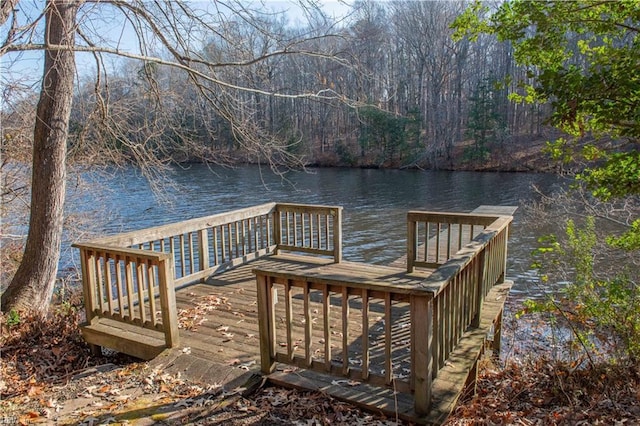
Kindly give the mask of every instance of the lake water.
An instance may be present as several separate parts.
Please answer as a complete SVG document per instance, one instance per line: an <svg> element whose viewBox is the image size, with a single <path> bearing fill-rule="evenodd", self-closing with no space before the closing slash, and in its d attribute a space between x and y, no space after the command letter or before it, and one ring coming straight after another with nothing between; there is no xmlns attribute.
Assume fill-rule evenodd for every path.
<svg viewBox="0 0 640 426"><path fill-rule="evenodd" d="M271 201L314 204L337 205L344 207L343 239L345 260L385 264L403 255L406 249L406 214L407 210L470 211L481 205L503 205L522 206L533 199L532 184L546 192L560 184L558 178L552 175L520 173L490 173L402 170L312 168L309 172L288 173L284 177L273 174L269 169L256 166L245 166L233 169L193 165L187 168L176 169L172 176L175 185L167 193L168 203L154 196L147 181L133 170L126 170L100 177L98 187L105 190L95 190L75 198L71 187L69 202L73 210L83 211L94 217L101 217L94 232L101 234L111 234L204 216ZM521 208L516 214L510 240L508 277L516 281L514 293L531 293L530 251L535 247L536 236L525 222ZM64 247L61 269L77 264L77 252L69 249L67 240Z"/></svg>

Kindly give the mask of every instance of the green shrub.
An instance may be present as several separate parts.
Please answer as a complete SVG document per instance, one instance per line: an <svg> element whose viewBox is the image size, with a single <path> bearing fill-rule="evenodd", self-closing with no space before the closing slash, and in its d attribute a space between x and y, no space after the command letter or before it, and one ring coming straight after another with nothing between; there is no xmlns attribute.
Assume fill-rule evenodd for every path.
<svg viewBox="0 0 640 426"><path fill-rule="evenodd" d="M626 268L623 263L616 265L615 272L607 273L599 269L600 262L615 262L608 252L604 259L602 250L599 246L594 218L589 217L581 228L571 220L567 221L565 238L559 239L554 236L547 236L540 239L540 247L534 251L534 266L539 272L540 281L546 285L556 282L566 282L558 291L552 292L547 300L530 300L525 305L525 312L548 312L561 317L565 326L569 329L575 339L570 342L579 345L589 358L596 349L606 352L607 357L612 361L625 359L634 362L640 360L640 290L637 280L637 270Z"/></svg>

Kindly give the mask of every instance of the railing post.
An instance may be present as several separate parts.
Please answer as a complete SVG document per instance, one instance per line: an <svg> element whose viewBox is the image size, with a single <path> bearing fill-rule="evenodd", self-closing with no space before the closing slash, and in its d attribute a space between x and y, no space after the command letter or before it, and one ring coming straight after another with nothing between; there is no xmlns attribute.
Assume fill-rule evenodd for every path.
<svg viewBox="0 0 640 426"><path fill-rule="evenodd" d="M430 295L412 295L410 300L411 308L411 345L413 354L412 359L412 380L414 387L414 409L417 414L427 414L431 407L433 356L432 357L433 325L433 297Z"/></svg>
<svg viewBox="0 0 640 426"><path fill-rule="evenodd" d="M80 248L82 278L84 302L86 319L87 323L89 324L93 323L95 317L94 304L96 280L95 267L95 255L89 255L87 252L88 250L84 248ZM89 344L90 350L93 355L97 356L101 355L101 348L93 344Z"/></svg>
<svg viewBox="0 0 640 426"><path fill-rule="evenodd" d="M487 278L486 251L486 247L479 252L477 258L478 265L476 273L476 291L475 310L475 314L471 322L471 327L478 328L480 325L481 312L484 300L485 292L485 282Z"/></svg>
<svg viewBox="0 0 640 426"><path fill-rule="evenodd" d="M198 231L198 247L199 271L203 271L209 268L209 250L208 231L206 228Z"/></svg>
<svg viewBox="0 0 640 426"><path fill-rule="evenodd" d="M500 277L498 278L497 283L503 283L506 277L507 261L508 255L507 251L508 247L508 241L512 224L511 221L508 226L504 229L504 233L503 242L504 240L502 252L503 256L502 273Z"/></svg>
<svg viewBox="0 0 640 426"><path fill-rule="evenodd" d="M338 208L332 211L333 219L333 249L334 263L340 263L342 260L342 208Z"/></svg>
<svg viewBox="0 0 640 426"><path fill-rule="evenodd" d="M281 226L281 212L277 204L273 212L273 230L275 247L274 254L279 254L279 248L282 243Z"/></svg>
<svg viewBox="0 0 640 426"><path fill-rule="evenodd" d="M88 255L88 250L84 248L80 248L81 264L82 279L85 310L86 319L87 323L91 324L95 316L94 308L94 301L96 289L95 288L95 255Z"/></svg>
<svg viewBox="0 0 640 426"><path fill-rule="evenodd" d="M170 348L179 345L178 319L174 283L173 259L168 256L159 262L158 267L158 276L162 319L166 345Z"/></svg>
<svg viewBox="0 0 640 426"><path fill-rule="evenodd" d="M417 222L408 217L407 220L407 272L412 273L414 269L414 265L416 253L416 249L417 243L416 244L417 232ZM427 250L426 246L424 250Z"/></svg>
<svg viewBox="0 0 640 426"><path fill-rule="evenodd" d="M261 273L256 273L257 289L257 299L259 331L261 364L261 372L264 374L271 374L275 369L275 321L272 300L272 290L270 280L267 276Z"/></svg>

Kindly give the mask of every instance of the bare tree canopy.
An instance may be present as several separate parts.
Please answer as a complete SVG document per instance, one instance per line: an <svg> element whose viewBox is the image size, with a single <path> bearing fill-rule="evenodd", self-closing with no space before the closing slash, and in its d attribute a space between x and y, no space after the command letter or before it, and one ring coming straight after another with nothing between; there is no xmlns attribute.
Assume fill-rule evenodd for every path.
<svg viewBox="0 0 640 426"><path fill-rule="evenodd" d="M290 151L287 145L264 130L264 122L255 119L257 111L246 104L245 97L259 95L268 97L331 99L338 98L332 89L311 91L261 85L259 80L250 85L236 82L237 74L254 73L259 66L282 57L301 56L345 63L331 52L320 49L320 41L331 37L330 27L292 36L283 30L284 22L274 15L259 13L240 2L95 1L73 2L61 0L48 0L41 11L39 5L24 1L3 3L1 18L10 25L0 48L0 55L35 50L45 51L44 69L33 135L31 216L25 251L19 268L2 297L2 309L46 311L55 283L62 231L67 159L67 151L97 161L117 161L124 154L128 160L134 160L148 176L157 173L177 151L219 162L224 160L215 151L194 143L194 132L181 124L185 117L176 116L179 106L196 105L191 118L201 121L212 111L225 121L229 137L257 160L277 165L301 165L300 157ZM82 107L70 115L74 98L75 56L83 51L93 55L96 77ZM129 65L136 81L128 87L135 90L136 98L119 96L118 90L128 88L111 82L106 55L115 55L138 61ZM106 31L111 21L121 27L121 35ZM176 90L189 92L194 96L188 100L176 97ZM134 37L135 47L130 43L124 37Z"/></svg>

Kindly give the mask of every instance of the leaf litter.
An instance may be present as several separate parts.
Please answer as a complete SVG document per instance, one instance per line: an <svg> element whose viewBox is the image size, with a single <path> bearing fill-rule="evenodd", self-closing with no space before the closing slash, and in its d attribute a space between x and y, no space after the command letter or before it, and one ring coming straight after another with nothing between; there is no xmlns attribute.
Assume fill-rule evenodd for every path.
<svg viewBox="0 0 640 426"><path fill-rule="evenodd" d="M183 378L178 374L170 374L129 357L114 353L93 356L80 335L78 325L83 319L79 309L55 310L44 322L34 318L21 318L21 324L8 327L5 315L0 313L2 362L0 366L0 407L2 418L16 424L78 424L82 425L129 424L133 416L149 419L150 423L175 425L187 423L201 425L215 424L244 425L252 424L329 425L390 425L402 422L365 412L318 392L307 392L260 385L256 387L227 389L221 384L205 384ZM594 425L607 424L634 425L640 418L640 373L637 366L609 366L585 371L538 357L527 362L517 358L500 367L487 362L483 364L477 385L478 394L465 397L447 421L447 425L494 424L543 425L548 424ZM224 300L206 299L200 310L224 308ZM233 366L247 370L252 365L235 360ZM357 386L357 382L339 381L341 386ZM508 323L503 334L509 335Z"/></svg>

